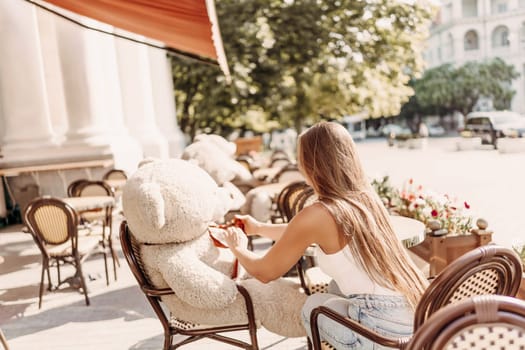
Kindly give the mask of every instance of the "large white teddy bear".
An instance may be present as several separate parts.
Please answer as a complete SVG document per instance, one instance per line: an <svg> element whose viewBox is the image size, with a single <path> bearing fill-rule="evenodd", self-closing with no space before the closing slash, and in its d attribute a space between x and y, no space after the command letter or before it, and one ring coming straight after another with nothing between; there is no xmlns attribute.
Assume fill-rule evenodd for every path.
<svg viewBox="0 0 525 350"><path fill-rule="evenodd" d="M270 331L288 337L306 336L300 317L300 311L306 299L298 284L286 279L279 279L266 285L253 278L232 280L235 258L228 248L216 248L208 232L209 223L218 219L228 211L228 197L208 174L196 165L182 159L172 159L145 163L129 178L123 190L122 198L124 214L134 237L141 243L141 254L147 273L155 287L170 287L176 294L162 297L173 315L183 321L206 325L247 323L245 300L238 291L236 282L247 289L253 301L256 321Z"/></svg>

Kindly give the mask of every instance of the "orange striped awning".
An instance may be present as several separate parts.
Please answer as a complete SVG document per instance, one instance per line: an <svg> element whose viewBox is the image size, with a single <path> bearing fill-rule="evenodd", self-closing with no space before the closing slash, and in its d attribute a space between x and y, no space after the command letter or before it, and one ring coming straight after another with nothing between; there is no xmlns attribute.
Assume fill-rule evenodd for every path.
<svg viewBox="0 0 525 350"><path fill-rule="evenodd" d="M78 0L44 0L49 3L59 7L113 26L134 33L162 42L165 46L184 55L200 57L218 62L225 74L229 74L219 29L215 8L214 0Z"/></svg>

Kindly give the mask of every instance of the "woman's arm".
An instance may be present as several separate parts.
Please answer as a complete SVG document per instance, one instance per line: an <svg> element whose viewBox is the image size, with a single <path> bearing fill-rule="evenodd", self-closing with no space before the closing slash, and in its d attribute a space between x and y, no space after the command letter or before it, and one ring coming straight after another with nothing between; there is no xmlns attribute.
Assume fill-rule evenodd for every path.
<svg viewBox="0 0 525 350"><path fill-rule="evenodd" d="M241 221L244 227L244 230L247 235L258 235L263 237L268 238L274 241L278 241L281 237L285 230L288 224L278 224L262 223L258 221L249 215L236 215L235 219Z"/></svg>
<svg viewBox="0 0 525 350"><path fill-rule="evenodd" d="M274 280L282 276L300 259L307 247L314 243L322 244L324 235L332 235L337 239L338 232L334 222L329 213L323 209L321 205L313 205L304 209L295 216L285 227L284 231L280 237L272 247L267 251L265 255L261 256L247 249L244 243L246 238L242 236L242 231L234 227L229 228L225 238L228 245L241 264L250 275L264 283ZM262 231L268 233L271 231Z"/></svg>

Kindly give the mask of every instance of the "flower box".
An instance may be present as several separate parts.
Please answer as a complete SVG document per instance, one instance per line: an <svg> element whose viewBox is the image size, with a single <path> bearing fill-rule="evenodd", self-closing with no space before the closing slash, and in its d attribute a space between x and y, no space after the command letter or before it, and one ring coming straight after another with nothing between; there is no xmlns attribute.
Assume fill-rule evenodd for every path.
<svg viewBox="0 0 525 350"><path fill-rule="evenodd" d="M492 241L492 231L478 229L469 234L463 234L457 235L451 234L435 236L432 232L428 233L424 241L417 245L409 248L411 252L429 263L429 277L435 276L454 260L467 252L480 246L486 245Z"/></svg>

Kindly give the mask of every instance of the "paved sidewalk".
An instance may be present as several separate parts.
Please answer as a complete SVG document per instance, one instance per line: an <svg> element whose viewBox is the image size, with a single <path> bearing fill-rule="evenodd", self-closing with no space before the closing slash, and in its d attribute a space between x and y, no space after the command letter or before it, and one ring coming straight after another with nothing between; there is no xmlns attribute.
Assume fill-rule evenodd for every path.
<svg viewBox="0 0 525 350"><path fill-rule="evenodd" d="M157 350L162 348L163 340L162 327L137 285L122 255L120 255L121 266L118 270L118 280L106 285L102 256L96 256L85 262L85 275L89 277L88 286L91 305L86 307L83 294L68 287L56 292L44 292L42 310L38 310L38 292L41 268L40 254L30 235L20 231L21 226L10 226L0 230L0 255L6 259L0 266L0 325L8 340L11 350L51 349L56 350L74 349L79 350L122 350L126 349L143 350ZM259 343L261 349L287 350L292 349L306 349L306 338L286 338L261 329L257 332ZM183 347L188 350L197 349L239 349L213 340L204 339ZM248 341L249 337L246 331L238 331L238 338ZM56 277L56 271L52 269L52 278ZM63 276L72 271L64 269Z"/></svg>

